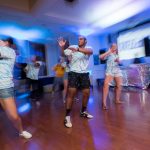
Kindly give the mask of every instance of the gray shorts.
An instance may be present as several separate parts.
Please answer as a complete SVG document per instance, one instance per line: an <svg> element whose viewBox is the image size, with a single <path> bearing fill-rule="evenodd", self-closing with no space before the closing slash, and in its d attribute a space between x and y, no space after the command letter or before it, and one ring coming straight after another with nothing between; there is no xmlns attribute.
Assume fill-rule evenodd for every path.
<svg viewBox="0 0 150 150"><path fill-rule="evenodd" d="M14 87L12 87L10 88L0 89L0 99L6 99L12 97L14 97L15 93L14 95Z"/></svg>
<svg viewBox="0 0 150 150"><path fill-rule="evenodd" d="M122 77L122 73L112 73L108 72L107 71L106 76L110 76L109 75L113 77Z"/></svg>
<svg viewBox="0 0 150 150"><path fill-rule="evenodd" d="M106 71L106 75L109 75L113 77L122 77L123 75L122 76L122 71L120 69L116 68L114 69L107 69Z"/></svg>

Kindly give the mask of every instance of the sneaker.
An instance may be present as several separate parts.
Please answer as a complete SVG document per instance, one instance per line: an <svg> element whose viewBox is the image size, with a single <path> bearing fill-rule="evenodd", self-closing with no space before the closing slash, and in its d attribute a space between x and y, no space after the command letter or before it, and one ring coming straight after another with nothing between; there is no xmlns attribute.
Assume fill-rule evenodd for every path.
<svg viewBox="0 0 150 150"><path fill-rule="evenodd" d="M82 112L80 112L80 116L82 117L89 118L90 119L94 117L91 115L86 111Z"/></svg>
<svg viewBox="0 0 150 150"><path fill-rule="evenodd" d="M64 124L67 128L71 128L72 126L71 119L70 121L70 116L66 116L65 119Z"/></svg>
<svg viewBox="0 0 150 150"><path fill-rule="evenodd" d="M23 131L18 135L26 139L30 139L32 137L32 133L31 135L30 133L26 131Z"/></svg>

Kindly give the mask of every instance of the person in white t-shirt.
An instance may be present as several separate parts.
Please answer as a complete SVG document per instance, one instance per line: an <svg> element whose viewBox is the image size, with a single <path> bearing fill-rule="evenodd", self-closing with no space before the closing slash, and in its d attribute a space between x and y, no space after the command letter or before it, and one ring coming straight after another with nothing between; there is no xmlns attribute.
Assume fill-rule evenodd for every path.
<svg viewBox="0 0 150 150"><path fill-rule="evenodd" d="M73 126L72 125L70 118L70 115L73 101L78 89L81 89L83 97L82 98L82 106L80 114L81 117L89 118L93 118L93 116L88 113L86 109L87 109L87 106L90 93L90 83L89 74L87 69L89 62L89 58L90 56L93 52L91 47L86 46L87 41L85 37L83 36L79 36L78 43L78 45L72 45L68 47L68 48L64 50L64 53L66 56L71 58L69 63L70 69L69 73L68 74L68 93L66 103L66 113L65 118L64 125L69 128ZM59 46L63 48L65 44L65 41L63 40L59 40Z"/></svg>
<svg viewBox="0 0 150 150"><path fill-rule="evenodd" d="M16 106L14 96L15 98L14 91L13 74L12 74L15 61L16 56L15 52L11 47L12 43L13 45L13 40L10 38L4 37L6 38L1 38L0 43L0 103L5 111L8 117L12 122L16 128L19 132L19 135L27 139L32 137L32 135L28 132L23 130L22 122L21 119L18 114Z"/></svg>
<svg viewBox="0 0 150 150"><path fill-rule="evenodd" d="M32 85L32 87L31 98L32 99L37 100L35 101L39 100L39 90L38 92L39 88L39 74L40 68L42 64L42 61L37 60L37 56L33 56L31 61L33 62L29 63L28 63L24 70L25 70L27 78L29 88L31 88Z"/></svg>
<svg viewBox="0 0 150 150"><path fill-rule="evenodd" d="M66 103L66 101L68 90L68 74L70 70L69 61L70 63L71 57L72 56L67 56L64 54L64 50L68 48L70 44L69 45L69 40L65 38L61 37L58 39L58 45L61 40L64 41L65 41L65 45L62 47L61 48L61 58L64 60L62 64L61 65L65 68L65 72L63 78L63 87L64 85L63 92L63 102ZM79 101L79 98L77 97L74 98L75 101Z"/></svg>

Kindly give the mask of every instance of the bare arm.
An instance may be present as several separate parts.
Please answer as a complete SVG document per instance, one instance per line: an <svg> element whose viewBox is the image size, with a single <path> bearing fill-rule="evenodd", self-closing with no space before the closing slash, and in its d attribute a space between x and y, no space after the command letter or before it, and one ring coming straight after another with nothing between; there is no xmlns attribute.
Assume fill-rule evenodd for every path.
<svg viewBox="0 0 150 150"><path fill-rule="evenodd" d="M64 47L60 47L61 49L61 55L64 56L65 54L64 53L64 49L65 51Z"/></svg>
<svg viewBox="0 0 150 150"><path fill-rule="evenodd" d="M103 60L112 53L116 51L116 50L110 48L108 51L103 54L102 54L98 57Z"/></svg>
<svg viewBox="0 0 150 150"><path fill-rule="evenodd" d="M64 49L66 42L67 41L62 38L60 38L59 40L58 38L58 43L61 49L61 50L62 55L66 55L64 53L65 47Z"/></svg>
<svg viewBox="0 0 150 150"><path fill-rule="evenodd" d="M112 53L111 52L109 49L108 51L103 54L102 54L98 57L102 60L103 60Z"/></svg>
<svg viewBox="0 0 150 150"><path fill-rule="evenodd" d="M92 55L93 53L93 52L92 48L78 48L78 51L88 55Z"/></svg>

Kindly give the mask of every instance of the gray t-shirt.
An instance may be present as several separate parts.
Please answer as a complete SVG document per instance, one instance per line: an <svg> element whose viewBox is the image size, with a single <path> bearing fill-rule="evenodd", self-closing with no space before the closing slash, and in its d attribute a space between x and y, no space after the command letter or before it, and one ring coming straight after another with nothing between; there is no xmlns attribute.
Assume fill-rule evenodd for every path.
<svg viewBox="0 0 150 150"><path fill-rule="evenodd" d="M4 46L0 46L0 89L2 89L14 87L13 78L13 70L16 56L15 51L11 48Z"/></svg>

